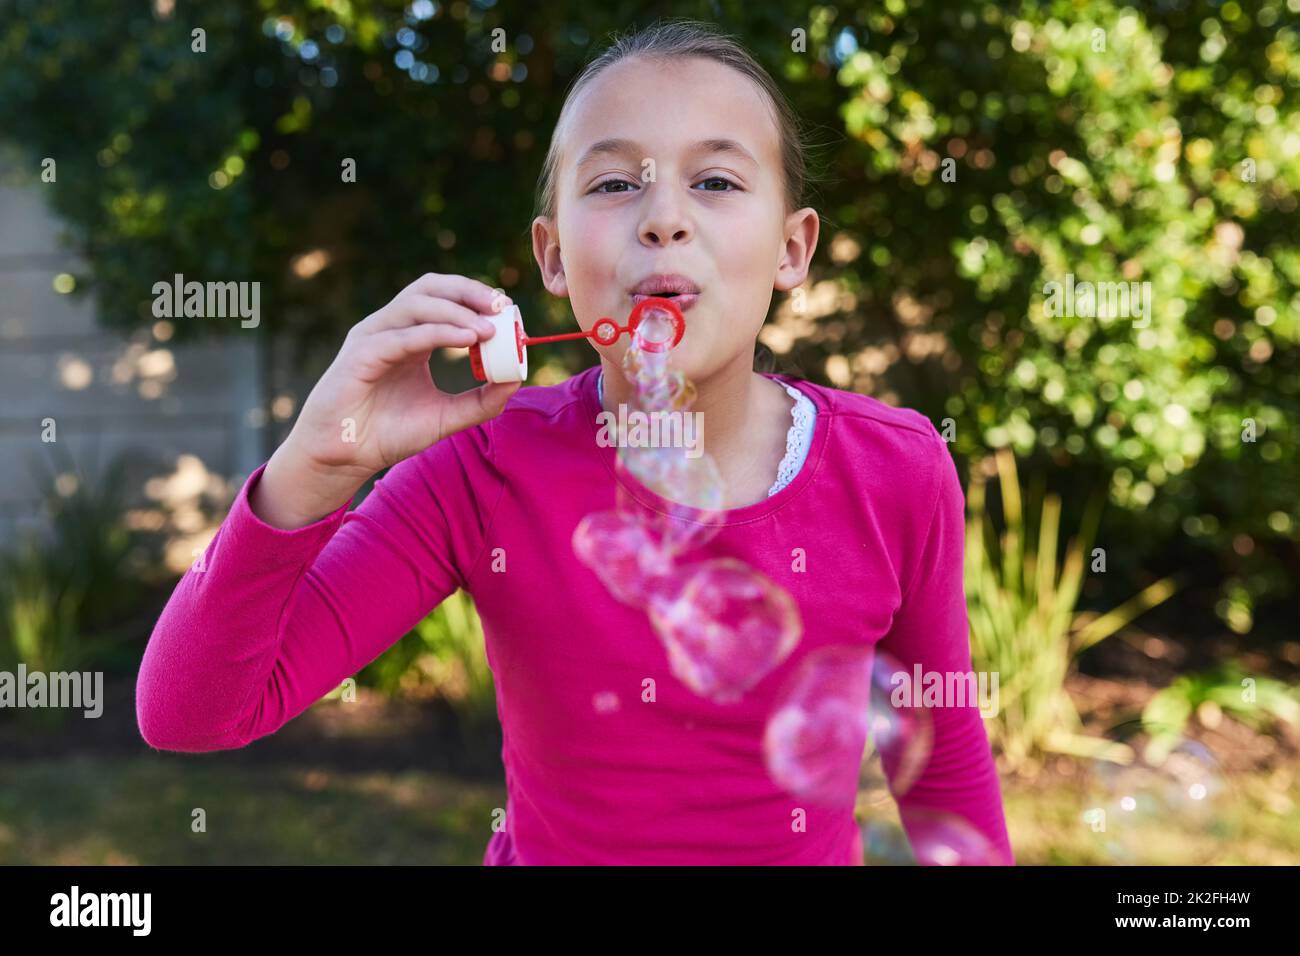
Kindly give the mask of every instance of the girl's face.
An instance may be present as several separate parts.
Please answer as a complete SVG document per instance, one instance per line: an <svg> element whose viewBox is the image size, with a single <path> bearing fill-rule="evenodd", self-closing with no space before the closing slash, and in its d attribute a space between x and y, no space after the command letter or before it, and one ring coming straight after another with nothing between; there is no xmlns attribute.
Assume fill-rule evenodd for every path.
<svg viewBox="0 0 1300 956"><path fill-rule="evenodd" d="M728 367L751 368L754 343L770 305L773 289L790 290L804 281L817 238L819 220L811 208L786 215L778 128L763 92L740 72L711 60L695 58L660 61L633 57L606 69L580 93L564 123L556 184L556 222L540 216L533 224L534 250L548 291L568 298L581 329L588 330L603 316L624 324L639 297L634 290L647 279L666 274L682 277L698 289L698 296L679 296L686 324L685 336L672 353L674 365L699 382ZM625 334L613 346L596 348L618 363L629 343Z"/></svg>

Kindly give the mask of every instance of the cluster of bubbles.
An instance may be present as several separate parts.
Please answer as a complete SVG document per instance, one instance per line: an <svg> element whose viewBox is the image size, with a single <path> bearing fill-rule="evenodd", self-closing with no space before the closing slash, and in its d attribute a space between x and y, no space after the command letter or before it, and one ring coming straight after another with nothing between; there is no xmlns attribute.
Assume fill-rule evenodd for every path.
<svg viewBox="0 0 1300 956"><path fill-rule="evenodd" d="M1225 843L1223 829L1226 808L1232 796L1220 764L1208 748L1198 742L1175 734L1154 733L1145 749L1127 762L1095 760L1089 769L1079 820L1096 853L1108 863L1127 865L1175 860L1196 865L1211 863Z"/></svg>
<svg viewBox="0 0 1300 956"><path fill-rule="evenodd" d="M903 813L906 828L881 820L889 805L904 798L925 768L932 752L934 729L930 711L902 689L907 670L885 651L871 647L833 645L809 653L781 691L766 726L763 744L768 771L774 781L806 803L833 806L852 802L865 818L862 829L865 862L874 865L987 865L997 862L998 852L980 830L959 815L947 811L909 806Z"/></svg>
<svg viewBox="0 0 1300 956"><path fill-rule="evenodd" d="M729 557L690 562L681 557L716 536L723 504L723 483L715 462L706 452L691 457L683 447L618 442L616 508L587 515L573 532L575 552L620 602L645 610L666 651L673 675L698 694L720 704L733 703L788 657L803 635L797 604L787 591L745 563ZM696 397L695 389L680 370L668 367L668 352L653 347L669 338L671 323L661 314L650 309L636 329L622 365L634 387L633 411L686 415ZM642 503L629 488L631 477L659 500Z"/></svg>
<svg viewBox="0 0 1300 956"><path fill-rule="evenodd" d="M734 703L789 657L803 636L797 603L786 590L745 563L730 557L691 561L684 555L710 541L719 530L724 497L722 477L710 455L687 456L681 448L618 442L616 508L587 515L573 532L573 550L620 602L645 611L666 651L672 674L694 692L718 704ZM809 805L850 806L864 794L896 799L905 794L930 759L933 731L928 711L915 701L897 702L894 691L901 666L876 648L835 645L811 652L780 689L764 730L762 745L766 769L774 782ZM696 397L694 385L668 363L668 351L645 346L667 340L672 328L666 317L649 311L633 335L621 365L635 388L634 407L641 412L688 412ZM864 833L867 862L981 863L993 856L987 842L973 826L952 814L922 810L907 813L912 859L895 859L894 844L867 829ZM633 489L639 485L656 497L644 502ZM908 847L900 832L897 845Z"/></svg>

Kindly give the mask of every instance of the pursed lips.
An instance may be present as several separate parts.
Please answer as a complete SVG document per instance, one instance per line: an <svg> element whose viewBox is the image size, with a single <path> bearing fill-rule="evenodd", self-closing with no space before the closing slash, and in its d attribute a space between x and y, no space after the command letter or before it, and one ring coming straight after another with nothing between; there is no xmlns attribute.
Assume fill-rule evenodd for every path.
<svg viewBox="0 0 1300 956"><path fill-rule="evenodd" d="M638 303L648 298L661 298L670 299L684 312L691 308L700 297L700 293L632 293L631 297L634 304Z"/></svg>

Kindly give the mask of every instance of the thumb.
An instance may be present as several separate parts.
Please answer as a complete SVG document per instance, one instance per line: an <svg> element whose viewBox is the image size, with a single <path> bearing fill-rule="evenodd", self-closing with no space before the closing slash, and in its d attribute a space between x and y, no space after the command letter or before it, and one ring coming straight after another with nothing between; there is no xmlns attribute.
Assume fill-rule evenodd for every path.
<svg viewBox="0 0 1300 956"><path fill-rule="evenodd" d="M501 412L508 400L521 386L522 382L488 383L450 397L444 411L442 422L444 437L470 427L495 416Z"/></svg>

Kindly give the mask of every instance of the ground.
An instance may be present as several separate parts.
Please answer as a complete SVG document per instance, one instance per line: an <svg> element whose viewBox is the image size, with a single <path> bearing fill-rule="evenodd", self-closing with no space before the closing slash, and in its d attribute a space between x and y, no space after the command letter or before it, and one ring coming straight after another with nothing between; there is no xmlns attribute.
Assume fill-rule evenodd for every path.
<svg viewBox="0 0 1300 956"><path fill-rule="evenodd" d="M134 722L133 682L107 683L105 713L99 720L70 719L59 725L36 725L11 713L0 719L0 750L4 780L0 790L0 864L191 864L396 863L481 864L495 810L506 804L498 727L467 729L441 701L391 701L362 690L355 704L322 701L276 734L237 751L195 755L153 752L140 738ZM1226 717L1213 730L1194 724L1188 734L1213 751L1229 787L1213 819L1180 819L1177 813L1146 823L1140 838L1141 860L1129 858L1135 847L1103 844L1080 819L1089 770L1074 759L1049 759L1031 775L1003 778L1003 793L1012 842L1020 864L1151 863L1300 864L1300 742L1292 732L1263 737ZM1155 688L1141 680L1105 680L1076 675L1068 686L1089 728L1110 726L1137 712ZM870 811L883 821L898 819L891 803ZM195 808L202 808L204 828L195 833Z"/></svg>

